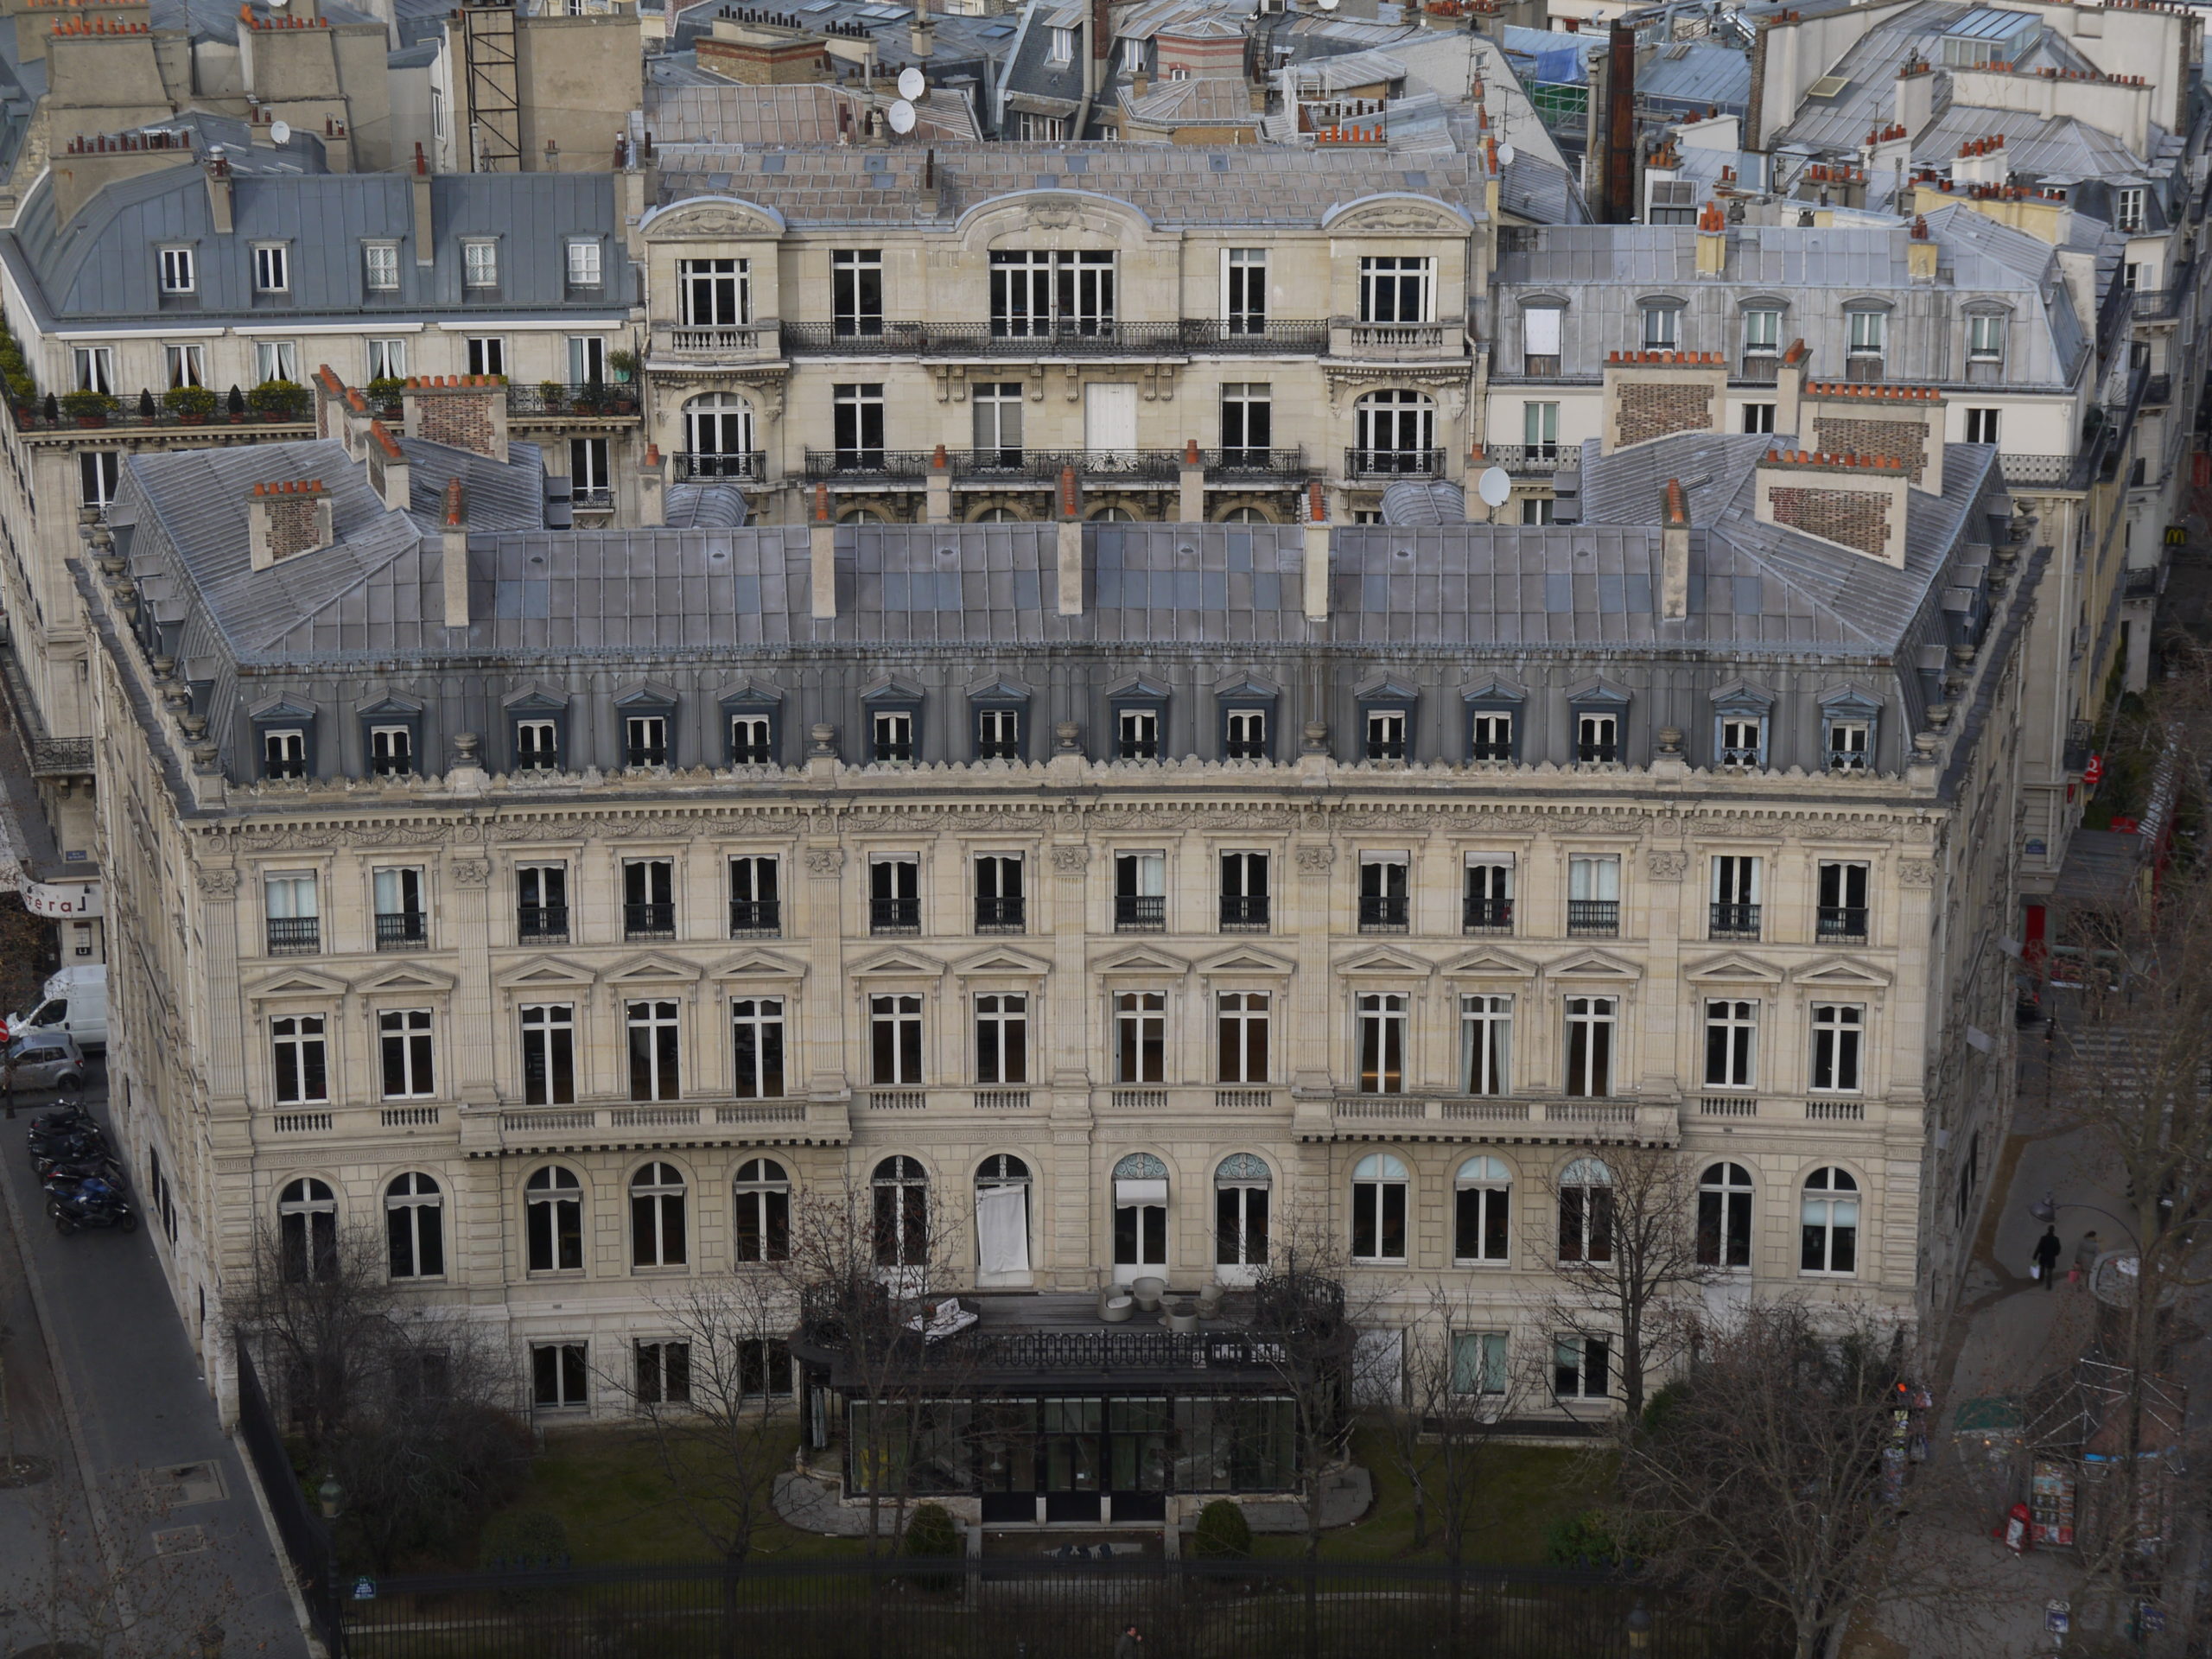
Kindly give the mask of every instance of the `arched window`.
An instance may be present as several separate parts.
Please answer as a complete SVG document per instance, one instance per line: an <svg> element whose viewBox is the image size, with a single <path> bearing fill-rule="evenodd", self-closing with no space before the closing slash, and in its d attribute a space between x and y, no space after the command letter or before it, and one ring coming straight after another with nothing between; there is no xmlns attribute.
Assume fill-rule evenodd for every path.
<svg viewBox="0 0 2212 1659"><path fill-rule="evenodd" d="M1570 1163L1561 1175L1558 1187L1559 1260L1563 1262L1603 1262L1611 1260L1614 1202L1610 1170L1598 1159L1582 1158Z"/></svg>
<svg viewBox="0 0 2212 1659"><path fill-rule="evenodd" d="M1435 405L1427 395L1410 389L1375 391L1359 399L1356 406L1356 470L1362 474L1427 474L1435 469Z"/></svg>
<svg viewBox="0 0 2212 1659"><path fill-rule="evenodd" d="M1029 1249L1029 1191L1032 1175L1024 1160L1002 1153L986 1159L975 1174L979 1285L1026 1280L1031 1269Z"/></svg>
<svg viewBox="0 0 2212 1659"><path fill-rule="evenodd" d="M735 1172L735 1257L739 1262L769 1262L788 1260L790 1252L790 1184L786 1170L776 1160L756 1158L741 1162Z"/></svg>
<svg viewBox="0 0 2212 1659"><path fill-rule="evenodd" d="M631 1215L633 1268L656 1268L683 1265L687 1260L685 1224L685 1184L683 1175L673 1165L652 1161L641 1167L631 1180Z"/></svg>
<svg viewBox="0 0 2212 1659"><path fill-rule="evenodd" d="M1231 509L1221 516L1219 523L1243 524L1263 524L1272 522L1262 510L1255 505L1242 505Z"/></svg>
<svg viewBox="0 0 2212 1659"><path fill-rule="evenodd" d="M1724 1162L1708 1166L1700 1178L1698 1201L1697 1260L1702 1265L1728 1268L1749 1267L1751 1261L1752 1183L1749 1172L1738 1163Z"/></svg>
<svg viewBox="0 0 2212 1659"><path fill-rule="evenodd" d="M847 524L876 524L885 522L885 515L878 510L865 506L854 506L839 510L836 522Z"/></svg>
<svg viewBox="0 0 2212 1659"><path fill-rule="evenodd" d="M1463 1262L1503 1263L1510 1256L1510 1213L1511 1173L1499 1159L1479 1155L1464 1162L1455 1179L1454 1260Z"/></svg>
<svg viewBox="0 0 2212 1659"><path fill-rule="evenodd" d="M1393 1156L1377 1153L1361 1159L1353 1169L1351 1254L1356 1262L1395 1262L1406 1260L1408 1178L1405 1166Z"/></svg>
<svg viewBox="0 0 2212 1659"><path fill-rule="evenodd" d="M1272 1175L1268 1166L1255 1154L1237 1152L1223 1160L1215 1171L1217 1264L1224 1267L1255 1268L1265 1266L1268 1257Z"/></svg>
<svg viewBox="0 0 2212 1659"><path fill-rule="evenodd" d="M398 1175L385 1189L389 1272L392 1279L442 1277L444 1271L442 1237L442 1196L436 1182L425 1173L410 1173Z"/></svg>
<svg viewBox="0 0 2212 1659"><path fill-rule="evenodd" d="M1118 1281L1163 1269L1166 1262L1167 1169L1164 1162L1154 1154L1138 1152L1119 1160L1113 1171L1115 1213L1114 1270Z"/></svg>
<svg viewBox="0 0 2212 1659"><path fill-rule="evenodd" d="M1012 509L1002 506L987 508L975 515L970 522L981 524L1011 523L1020 522L1020 515Z"/></svg>
<svg viewBox="0 0 2212 1659"><path fill-rule="evenodd" d="M336 1234L337 1207L334 1191L327 1183L311 1177L288 1183L280 1192L278 1205L281 1272L285 1280L295 1282L336 1278L339 1268Z"/></svg>
<svg viewBox="0 0 2212 1659"><path fill-rule="evenodd" d="M1828 1166L1815 1170L1804 1184L1802 1205L1801 1270L1805 1273L1844 1275L1855 1274L1859 1209L1858 1187L1854 1178L1840 1167Z"/></svg>
<svg viewBox="0 0 2212 1659"><path fill-rule="evenodd" d="M690 399L684 406L686 439L689 449L689 476L694 478L751 477L751 453L755 449L753 418L750 407L739 395L716 391Z"/></svg>
<svg viewBox="0 0 2212 1659"><path fill-rule="evenodd" d="M551 1166L535 1171L525 1182L525 1230L529 1271L537 1272L579 1271L584 1267L582 1219L583 1194L578 1175L563 1166Z"/></svg>
<svg viewBox="0 0 2212 1659"><path fill-rule="evenodd" d="M1100 508L1088 516L1090 522L1135 522L1135 515L1124 507L1109 505Z"/></svg>
<svg viewBox="0 0 2212 1659"><path fill-rule="evenodd" d="M880 1160L873 1175L875 1260L880 1267L920 1266L928 1261L930 1236L927 1211L927 1177L919 1161L902 1154Z"/></svg>

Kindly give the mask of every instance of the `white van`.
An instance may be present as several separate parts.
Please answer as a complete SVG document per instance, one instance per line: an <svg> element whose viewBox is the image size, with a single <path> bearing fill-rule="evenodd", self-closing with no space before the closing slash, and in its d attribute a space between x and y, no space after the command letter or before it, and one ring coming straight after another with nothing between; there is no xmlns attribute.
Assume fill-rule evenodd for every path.
<svg viewBox="0 0 2212 1659"><path fill-rule="evenodd" d="M66 967L45 982L41 1001L28 1015L10 1014L6 1023L10 1037L29 1031L55 1030L67 1033L85 1052L104 1052L107 1035L107 996L106 969L105 964Z"/></svg>

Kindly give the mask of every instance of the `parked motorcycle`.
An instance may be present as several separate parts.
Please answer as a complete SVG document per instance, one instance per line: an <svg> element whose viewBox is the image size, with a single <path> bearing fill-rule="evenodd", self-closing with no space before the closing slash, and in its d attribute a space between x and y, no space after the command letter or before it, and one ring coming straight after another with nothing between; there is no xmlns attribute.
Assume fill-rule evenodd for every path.
<svg viewBox="0 0 2212 1659"><path fill-rule="evenodd" d="M81 1160L58 1162L41 1173L41 1182L50 1192L59 1185L73 1185L91 1179L105 1181L118 1190L125 1190L125 1173L119 1163L111 1157L96 1157Z"/></svg>
<svg viewBox="0 0 2212 1659"><path fill-rule="evenodd" d="M31 1120L29 1132L34 1135L42 1132L50 1133L81 1127L99 1128L98 1121L86 1107L73 1103L64 1105L57 1109L35 1116Z"/></svg>
<svg viewBox="0 0 2212 1659"><path fill-rule="evenodd" d="M59 1233L65 1236L86 1228L112 1228L125 1233L134 1232L138 1224L136 1212L118 1188L102 1180L92 1179L80 1184L73 1192L49 1192L46 1211Z"/></svg>
<svg viewBox="0 0 2212 1659"><path fill-rule="evenodd" d="M41 1178L56 1164L88 1162L113 1158L112 1149L103 1136L70 1139L59 1139L32 1147L32 1160Z"/></svg>

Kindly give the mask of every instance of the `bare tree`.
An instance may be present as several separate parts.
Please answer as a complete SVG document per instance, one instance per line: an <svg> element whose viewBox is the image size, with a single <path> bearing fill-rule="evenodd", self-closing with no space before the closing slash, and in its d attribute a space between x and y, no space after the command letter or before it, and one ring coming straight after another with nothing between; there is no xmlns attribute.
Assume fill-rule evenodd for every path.
<svg viewBox="0 0 2212 1659"><path fill-rule="evenodd" d="M1692 1294L1722 1273L1726 1241L1700 1224L1695 1170L1674 1147L1594 1143L1545 1180L1558 1217L1557 1288L1544 1309L1551 1331L1580 1342L1617 1347L1625 1419L1631 1426L1641 1419L1653 1378L1669 1370L1685 1351L1694 1327L1699 1300Z"/></svg>
<svg viewBox="0 0 2212 1659"><path fill-rule="evenodd" d="M1349 1256L1325 1211L1300 1208L1283 1217L1272 1232L1268 1260L1253 1285L1253 1335L1267 1354L1281 1391L1293 1403L1293 1433L1306 1525L1305 1553L1308 1561L1318 1560L1329 1470L1343 1457L1352 1426L1351 1409L1355 1392L1374 1395L1396 1387L1397 1377L1376 1374L1375 1352L1361 1352L1360 1315L1371 1311L1371 1303L1351 1304L1347 1289Z"/></svg>
<svg viewBox="0 0 2212 1659"><path fill-rule="evenodd" d="M254 1238L247 1288L236 1303L238 1323L267 1363L264 1367L303 1440L311 1463L322 1464L337 1430L347 1420L382 1349L399 1303L385 1269L383 1239L367 1229L340 1230L315 1216L291 1233L264 1230Z"/></svg>

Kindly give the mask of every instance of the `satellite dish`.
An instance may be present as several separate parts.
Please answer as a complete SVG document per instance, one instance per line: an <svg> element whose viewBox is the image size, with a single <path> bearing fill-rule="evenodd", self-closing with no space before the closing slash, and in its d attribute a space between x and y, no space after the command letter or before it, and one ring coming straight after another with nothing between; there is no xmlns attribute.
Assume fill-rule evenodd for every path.
<svg viewBox="0 0 2212 1659"><path fill-rule="evenodd" d="M889 106L888 121L893 131L902 135L912 131L917 124L917 115L913 105L902 97Z"/></svg>
<svg viewBox="0 0 2212 1659"><path fill-rule="evenodd" d="M1510 165L1516 158L1517 153L1514 146L1509 142L1499 144L1497 151L1497 160L1501 166Z"/></svg>
<svg viewBox="0 0 2212 1659"><path fill-rule="evenodd" d="M1341 0L1316 0L1317 6L1325 12L1336 10Z"/></svg>
<svg viewBox="0 0 2212 1659"><path fill-rule="evenodd" d="M897 81L897 90L900 99L910 101L919 99L925 92L926 83L924 74L918 68L910 66L901 70Z"/></svg>
<svg viewBox="0 0 2212 1659"><path fill-rule="evenodd" d="M1511 495L1510 476L1501 467L1491 466L1483 472L1477 483L1477 492L1480 499L1490 507L1496 508L1504 504Z"/></svg>
<svg viewBox="0 0 2212 1659"><path fill-rule="evenodd" d="M270 136L273 144L279 147L288 144L293 132L288 123L280 119L273 123L270 130Z"/></svg>

